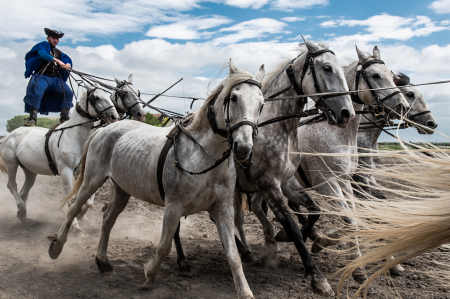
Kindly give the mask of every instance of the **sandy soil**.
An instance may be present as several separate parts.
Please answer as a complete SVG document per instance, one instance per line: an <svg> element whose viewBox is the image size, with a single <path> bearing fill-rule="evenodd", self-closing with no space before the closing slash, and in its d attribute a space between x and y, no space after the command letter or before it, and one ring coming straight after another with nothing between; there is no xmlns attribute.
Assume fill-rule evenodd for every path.
<svg viewBox="0 0 450 299"><path fill-rule="evenodd" d="M112 232L109 248L109 259L117 275L103 277L98 271L94 259L100 234L102 215L101 209L109 194L107 186L98 191L95 206L80 224L84 232L84 237L69 236L69 240L58 260L51 260L47 252L49 243L46 237L58 230L65 214L57 210L58 203L63 197L63 190L59 177L47 177L39 176L28 201L28 216L32 221L22 225L16 217L16 207L14 199L6 187L6 179L2 174L0 181L0 298L159 298L237 298L231 273L215 228L206 212L182 220L181 236L188 259L194 268L191 274L179 271L176 261L175 247L162 265L157 277L154 289L148 292L138 290L144 281L143 263L153 257L159 240L163 210L159 208L153 209L149 204L133 199L119 218ZM256 298L316 298L309 285L309 279L304 278L304 269L293 244L281 244L282 253L269 267L243 265L247 280ZM438 250L425 257L413 259L402 266L407 270L402 276L392 278L398 293L404 298L450 298L449 289L442 287L426 273L434 268L431 259L442 259L442 253ZM325 251L313 257L333 288L337 287L338 277L332 274L347 262L344 255L329 251ZM246 230L251 247L258 257L264 256L263 237L261 227L255 216L250 213L246 218ZM394 291L385 288L384 279L377 279L370 287L369 298L394 298ZM351 280L349 291L354 291L358 285ZM319 228L327 225L326 219L320 219ZM20 173L18 180L21 187L24 175Z"/></svg>

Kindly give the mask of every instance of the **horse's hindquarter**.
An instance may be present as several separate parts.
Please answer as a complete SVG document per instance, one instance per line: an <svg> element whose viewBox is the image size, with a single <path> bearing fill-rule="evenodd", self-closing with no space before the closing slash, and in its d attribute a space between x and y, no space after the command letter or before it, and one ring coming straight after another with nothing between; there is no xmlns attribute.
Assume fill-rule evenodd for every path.
<svg viewBox="0 0 450 299"><path fill-rule="evenodd" d="M12 131L8 137L8 147L15 152L15 155L23 167L34 173L44 175L53 175L53 174L48 164L48 161L45 152L45 135L48 131L48 129L36 127L22 127Z"/></svg>
<svg viewBox="0 0 450 299"><path fill-rule="evenodd" d="M222 196L228 196L231 203L235 179L234 162L230 160L230 169L226 162L206 174L198 175L190 175L176 168L174 161L174 147L172 146L165 161L163 173L163 187L166 194L164 202L160 196L157 178L157 172L158 160L162 149L167 140L166 136L172 128L165 128L147 127L129 133L120 138L114 148L111 159L110 170L113 180L125 191L136 198L158 205L163 206L171 202L179 202L183 207L185 214L191 214L200 211L209 209L215 198ZM178 155L179 161L184 168L191 171L200 171L214 164L214 160L207 156L195 145L181 133L178 142ZM221 157L222 149L214 150L202 143L217 157Z"/></svg>

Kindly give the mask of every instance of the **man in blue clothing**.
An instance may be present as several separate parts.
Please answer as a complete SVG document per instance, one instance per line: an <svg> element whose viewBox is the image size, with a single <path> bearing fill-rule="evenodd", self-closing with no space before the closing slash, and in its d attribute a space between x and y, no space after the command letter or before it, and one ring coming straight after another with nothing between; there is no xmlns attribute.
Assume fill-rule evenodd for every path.
<svg viewBox="0 0 450 299"><path fill-rule="evenodd" d="M31 113L25 126L35 126L37 119L37 113L46 115L50 112L60 112L60 123L69 120L69 111L73 106L72 100L73 96L73 92L66 83L69 74L68 71L72 66L72 62L71 58L55 47L59 43L59 39L63 37L64 33L46 28L44 30L47 36L47 40L37 44L25 55L25 66L26 64L25 78L31 77L27 87L26 97L24 97L25 107L25 112Z"/></svg>

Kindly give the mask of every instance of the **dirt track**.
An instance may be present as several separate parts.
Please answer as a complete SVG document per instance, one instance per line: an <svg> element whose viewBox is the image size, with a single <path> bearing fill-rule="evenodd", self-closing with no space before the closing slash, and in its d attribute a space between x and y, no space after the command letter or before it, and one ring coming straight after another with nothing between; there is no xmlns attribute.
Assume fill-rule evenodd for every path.
<svg viewBox="0 0 450 299"><path fill-rule="evenodd" d="M175 247L162 265L155 282L155 288L149 292L138 290L144 281L143 263L154 256L161 229L162 209L152 210L148 204L132 199L126 209L119 218L112 232L109 247L109 259L117 275L101 277L94 262L100 232L102 217L101 208L109 193L105 186L98 192L94 208L87 213L87 219L79 223L84 231L84 237L69 236L69 240L58 260L50 260L47 251L49 242L45 237L56 232L61 225L64 215L56 209L63 196L62 186L59 178L39 176L28 200L28 216L32 221L22 225L16 217L15 200L6 187L6 179L2 174L0 183L0 298L165 298L237 298L231 273L215 228L206 212L182 220L181 236L186 255L194 268L192 273L181 273L176 263ZM271 268L243 265L247 280L256 298L316 298L309 285L309 279L304 279L304 271L301 261L292 244L282 244L282 252ZM404 264L406 271L402 276L393 278L396 289L403 298L450 298L449 288L441 287L425 273L433 269L430 261L424 258L416 258ZM333 273L345 263L345 257L332 252L323 252L313 257L335 291L339 277L333 277ZM245 228L253 251L261 258L264 252L262 232L260 224L252 214L247 214ZM370 286L368 298L394 298L393 291L385 291L383 280L379 279ZM356 289L357 285L353 280L350 284L350 293ZM22 186L23 176L20 170L18 181ZM437 258L437 251L427 258ZM319 228L325 224L326 220L320 220Z"/></svg>

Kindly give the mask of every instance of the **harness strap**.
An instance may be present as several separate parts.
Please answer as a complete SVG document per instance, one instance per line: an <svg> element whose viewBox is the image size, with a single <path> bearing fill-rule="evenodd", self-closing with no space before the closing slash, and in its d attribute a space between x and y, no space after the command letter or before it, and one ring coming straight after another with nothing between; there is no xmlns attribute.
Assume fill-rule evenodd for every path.
<svg viewBox="0 0 450 299"><path fill-rule="evenodd" d="M168 152L172 146L174 140L173 137L180 132L180 127L176 126L170 132L167 136L167 139L165 144L161 151L158 161L157 168L157 179L159 191L160 195L164 202L165 197L165 193L163 183L163 174L164 166Z"/></svg>
<svg viewBox="0 0 450 299"><path fill-rule="evenodd" d="M411 120L416 117L424 114L431 113L431 111L427 110L428 111L423 111L407 117L410 119Z"/></svg>
<svg viewBox="0 0 450 299"><path fill-rule="evenodd" d="M60 124L55 124L57 125L52 126L46 134L45 137L46 137L45 142L45 152L48 162L50 168L52 172L55 176L58 175L59 175L56 165L53 160L49 149L49 140L53 132L59 125Z"/></svg>
<svg viewBox="0 0 450 299"><path fill-rule="evenodd" d="M308 179L307 178L305 173L300 164L297 170L298 173L300 177L307 187L307 188L311 188L312 186Z"/></svg>

